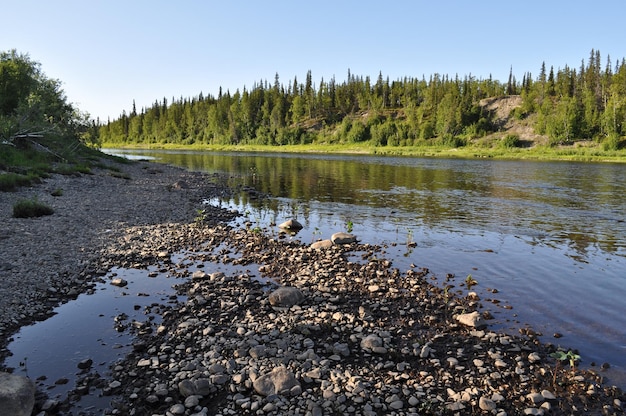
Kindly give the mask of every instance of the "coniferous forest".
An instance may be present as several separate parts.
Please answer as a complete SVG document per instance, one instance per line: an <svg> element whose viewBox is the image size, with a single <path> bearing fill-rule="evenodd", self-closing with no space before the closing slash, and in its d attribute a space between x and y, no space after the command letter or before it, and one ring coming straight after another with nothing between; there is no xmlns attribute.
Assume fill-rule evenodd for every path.
<svg viewBox="0 0 626 416"><path fill-rule="evenodd" d="M490 79L478 79L470 75L462 77L435 74L427 78L405 78L391 81L380 72L376 80L348 73L345 80L339 83L334 77L314 83L310 70L302 83L297 77L284 84L277 73L272 83L265 80L233 92L220 89L217 96L199 94L195 97L156 100L151 107L124 111L118 119L104 123L98 122L100 143L116 145L140 144L145 145L241 145L263 145L361 143L372 146L404 146L437 145L459 147L502 130L502 125L495 112L484 104L494 98L516 97L519 104L507 116L524 123L531 129L533 135L545 138L545 145L559 145L582 141L599 142L608 150L619 149L626 134L626 59L613 63L609 57L602 59L600 51L592 50L587 60L582 59L578 69L567 66L557 69L541 64L537 76L527 71L520 80L514 77L512 69L507 82ZM509 147L523 146L519 136L509 134L500 138Z"/></svg>

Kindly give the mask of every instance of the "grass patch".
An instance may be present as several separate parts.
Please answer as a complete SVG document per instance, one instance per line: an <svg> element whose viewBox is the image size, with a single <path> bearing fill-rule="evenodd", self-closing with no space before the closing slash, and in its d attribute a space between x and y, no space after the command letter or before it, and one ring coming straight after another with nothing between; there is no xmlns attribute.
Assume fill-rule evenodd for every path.
<svg viewBox="0 0 626 416"><path fill-rule="evenodd" d="M26 218L39 217L47 215L51 215L55 212L51 207L34 199L26 199L18 201L14 204L13 209L13 217L18 218Z"/></svg>
<svg viewBox="0 0 626 416"><path fill-rule="evenodd" d="M25 175L14 173L7 173L3 174L0 174L0 192L10 192L14 191L18 188L24 186L28 186L36 180L38 180L37 178L29 175Z"/></svg>
<svg viewBox="0 0 626 416"><path fill-rule="evenodd" d="M63 194L63 190L61 188L57 188L51 192L51 196L58 197L62 196Z"/></svg>

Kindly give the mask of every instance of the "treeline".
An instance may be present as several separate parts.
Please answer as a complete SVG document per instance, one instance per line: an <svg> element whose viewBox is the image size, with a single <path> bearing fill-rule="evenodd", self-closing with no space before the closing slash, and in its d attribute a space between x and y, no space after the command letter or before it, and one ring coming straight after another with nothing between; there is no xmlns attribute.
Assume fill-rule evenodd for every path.
<svg viewBox="0 0 626 416"><path fill-rule="evenodd" d="M609 56L603 64L599 51L592 50L586 63L583 58L579 70L566 66L556 71L542 64L537 78L527 71L519 81L513 75L512 70L506 83L491 79L477 79L471 75L461 78L435 74L428 79L408 78L391 81L380 73L375 81L348 72L347 79L340 84L333 78L314 84L310 70L303 84L295 78L286 85L281 82L277 73L272 84L265 80L233 93L220 89L217 97L200 94L196 97L157 101L149 108L142 108L138 113L134 103L130 113L123 112L118 119L102 124L98 121L100 142L112 144L229 144L257 144L268 145L367 142L374 146L404 146L426 144L461 146L469 141L497 131L501 126L497 124L493 113L479 103L486 98L521 95L522 105L514 110L514 117L531 120L536 134L547 136L551 144L563 144L578 140L597 140L616 148L626 132L626 62L623 58L613 65Z"/></svg>

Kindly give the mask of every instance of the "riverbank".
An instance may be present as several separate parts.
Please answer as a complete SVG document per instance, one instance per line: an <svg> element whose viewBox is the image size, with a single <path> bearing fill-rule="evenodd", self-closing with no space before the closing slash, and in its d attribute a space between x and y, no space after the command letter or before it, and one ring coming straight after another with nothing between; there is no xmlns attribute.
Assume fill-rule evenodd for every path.
<svg viewBox="0 0 626 416"><path fill-rule="evenodd" d="M166 166L139 163L121 167L125 175L112 175L107 169L77 177L54 176L45 183L2 198L3 228L0 243L8 255L2 264L2 295L3 339L20 326L45 315L52 305L86 290L112 266L142 268L154 265L164 273L183 278L178 289L189 301L152 306L146 313L146 321L132 324L137 334L133 353L113 367L110 380L88 372L81 379L72 400L86 393L111 395L113 404L106 414L164 414L449 414L623 414L624 393L602 383L600 374L554 366L552 346L542 345L533 336L515 337L460 323L455 317L475 312L485 320L479 300L467 290L461 297L431 285L426 264L399 271L384 256L384 248L361 242L315 250L255 229L232 229L219 223L233 214L205 207L204 221L197 221L199 202L206 197L228 192L218 176L195 174ZM22 221L10 217L11 199L36 197L54 207L55 215ZM294 300L282 305L275 289L290 286ZM238 265L244 269L232 274L215 271L218 264ZM149 318L157 313L163 320L157 327ZM69 404L59 404L54 411L67 413ZM174 260L172 254L184 251L184 260ZM51 197L52 190L64 189L61 197Z"/></svg>
<svg viewBox="0 0 626 416"><path fill-rule="evenodd" d="M112 244L130 227L170 227L193 220L202 198L226 191L213 178L168 166L143 163L121 164L106 160L115 169L95 168L91 174L75 175L53 175L39 184L0 194L0 250L3 254L0 265L0 358L6 354L7 338L19 327L47 317L53 307L75 297L92 286L94 277L103 274L102 261ZM50 206L55 214L36 218L13 218L13 205L20 200L35 200Z"/></svg>
<svg viewBox="0 0 626 416"><path fill-rule="evenodd" d="M148 145L140 144L103 143L101 148L134 149L146 149L183 151L246 152L288 153L350 154L359 154L385 156L427 157L448 158L510 160L565 161L618 163L626 163L626 150L603 150L598 143L582 142L578 144L563 146L552 146L538 145L527 147L518 147L508 148L500 146L488 145L480 146L476 145L459 147L431 146L371 146L360 144L318 144L273 146L263 145L215 145L197 144L189 145L155 144Z"/></svg>

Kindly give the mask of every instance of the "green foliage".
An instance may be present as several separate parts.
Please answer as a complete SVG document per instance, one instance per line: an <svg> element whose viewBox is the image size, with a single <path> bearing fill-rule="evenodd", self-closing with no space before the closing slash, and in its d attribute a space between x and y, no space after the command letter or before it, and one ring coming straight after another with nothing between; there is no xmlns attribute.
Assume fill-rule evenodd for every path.
<svg viewBox="0 0 626 416"><path fill-rule="evenodd" d="M602 146L605 151L615 151L619 150L622 146L623 144L620 138L617 134L609 134L602 142Z"/></svg>
<svg viewBox="0 0 626 416"><path fill-rule="evenodd" d="M277 73L273 85L264 80L234 93L220 91L219 95L157 101L149 108L122 113L118 119L86 128L81 137L94 143L125 144L270 145L274 146L318 143L367 144L378 147L390 147L420 145L456 148L466 145L466 140L482 138L502 127L502 118L481 106L481 100L512 94L521 94L521 105L505 115L510 119L527 122L539 135L546 136L551 145L569 144L581 140L599 140L612 134L622 137L626 135L626 60L619 61L614 69L601 70L599 51L592 51L590 60L577 71L566 66L556 71L543 65L539 77L533 81L528 72L519 83L511 73L506 84L492 79L477 79L471 76L450 78L446 75L433 74L428 80L408 77L391 82L381 74L374 80L348 73L348 78L343 82L321 80L316 90L309 70L304 83L295 80L281 86ZM506 148L517 148L520 142L508 137L501 144ZM615 144L613 139L604 146L613 150Z"/></svg>
<svg viewBox="0 0 626 416"><path fill-rule="evenodd" d="M14 173L7 173L3 174L0 174L0 192L8 192L13 191L22 186L27 186L31 184L34 178L30 176L23 175Z"/></svg>
<svg viewBox="0 0 626 416"><path fill-rule="evenodd" d="M16 173L30 178L43 177L50 172L86 173L90 169L86 165L97 158L95 150L86 146L97 146L99 138L96 123L88 120L89 116L80 112L68 103L59 81L47 78L40 69L40 65L28 56L12 50L8 52L0 52L0 170ZM2 188L22 186L30 181L18 181L15 176L2 178Z"/></svg>
<svg viewBox="0 0 626 416"><path fill-rule="evenodd" d="M515 134L508 134L501 140L500 145L501 146L507 149L516 148L520 147L521 146L521 142L519 136Z"/></svg>
<svg viewBox="0 0 626 416"><path fill-rule="evenodd" d="M561 362L568 362L570 367L573 371L576 367L576 362L580 360L581 357L573 351L569 350L566 352L562 350L559 350L549 355L557 360Z"/></svg>
<svg viewBox="0 0 626 416"><path fill-rule="evenodd" d="M51 207L45 204L40 202L36 199L26 199L18 201L14 204L13 209L13 217L18 218L26 218L39 217L47 215L51 215L55 212Z"/></svg>

